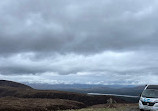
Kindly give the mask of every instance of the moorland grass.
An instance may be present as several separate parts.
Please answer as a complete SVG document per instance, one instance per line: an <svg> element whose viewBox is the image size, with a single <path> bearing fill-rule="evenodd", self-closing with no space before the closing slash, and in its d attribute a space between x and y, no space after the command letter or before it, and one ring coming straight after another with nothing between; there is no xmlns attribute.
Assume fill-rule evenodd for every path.
<svg viewBox="0 0 158 111"><path fill-rule="evenodd" d="M87 108L75 110L64 110L67 111L124 111L126 109L123 107L119 108Z"/></svg>

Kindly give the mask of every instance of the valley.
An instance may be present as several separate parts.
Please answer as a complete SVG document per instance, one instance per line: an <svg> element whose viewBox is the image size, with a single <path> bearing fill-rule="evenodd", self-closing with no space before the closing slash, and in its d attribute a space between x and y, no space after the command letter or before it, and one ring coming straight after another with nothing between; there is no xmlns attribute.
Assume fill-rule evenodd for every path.
<svg viewBox="0 0 158 111"><path fill-rule="evenodd" d="M15 82L3 80L0 80L0 111L51 111L64 110L68 110L73 109L79 111L86 111L84 110L91 111L100 111L104 110L111 111L119 110L123 111L127 109L126 107L130 107L132 109L137 109L137 104L133 104L133 103L137 103L138 99L134 99L127 97L118 96L110 95L91 95L83 93L72 92L55 90L43 90L35 89L27 85Z"/></svg>

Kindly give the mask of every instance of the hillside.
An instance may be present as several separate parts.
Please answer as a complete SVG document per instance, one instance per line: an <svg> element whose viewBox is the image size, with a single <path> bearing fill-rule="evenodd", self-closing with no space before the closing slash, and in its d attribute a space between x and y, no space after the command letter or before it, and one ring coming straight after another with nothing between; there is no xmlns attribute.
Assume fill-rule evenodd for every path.
<svg viewBox="0 0 158 111"><path fill-rule="evenodd" d="M22 84L23 83L19 83L11 81L4 80L0 80L0 87L8 87L19 88L32 89L30 86Z"/></svg>
<svg viewBox="0 0 158 111"><path fill-rule="evenodd" d="M139 111L138 104L116 104L108 105L110 104L106 104L104 105L95 105L90 107L77 110L64 110L67 111Z"/></svg>
<svg viewBox="0 0 158 111"><path fill-rule="evenodd" d="M1 98L0 99L0 111L55 111L61 109L59 110L74 109L78 109L86 107L83 103L78 102L69 100L57 99L41 99L35 98L37 99L33 98L35 99L21 98L9 97L3 98L5 97Z"/></svg>
<svg viewBox="0 0 158 111"><path fill-rule="evenodd" d="M32 104L36 101L42 101L39 103L45 103L45 101L48 101L48 103L53 103L52 101L54 100L54 104L56 100L63 100L63 106L66 110L66 108L70 109L72 108L76 109L77 108L81 108L93 105L100 104L106 104L107 102L110 98L114 101L118 103L124 103L125 101L119 98L111 96L93 96L85 94L76 93L60 91L50 90L37 90L23 84L18 83L9 81L3 81L5 80L1 81L0 80L1 85L0 86L0 98L1 96L0 103L1 107L4 105L1 103L6 103L5 101L9 101L7 103L10 104L6 106L9 106L16 102L17 103L16 101L19 101L21 104L21 101L25 101L27 103L25 103L26 105L32 103L29 101L34 101ZM70 108L68 105L67 107L67 101L70 101L71 104L75 104ZM36 106L40 105L38 104L34 105ZM60 104L58 104L58 107L60 107ZM15 98L19 98L20 99L14 99ZM77 104L76 104L73 103L77 102ZM14 97L13 100L12 97L13 97ZM8 97L9 95L9 99ZM15 106L17 106L16 104Z"/></svg>

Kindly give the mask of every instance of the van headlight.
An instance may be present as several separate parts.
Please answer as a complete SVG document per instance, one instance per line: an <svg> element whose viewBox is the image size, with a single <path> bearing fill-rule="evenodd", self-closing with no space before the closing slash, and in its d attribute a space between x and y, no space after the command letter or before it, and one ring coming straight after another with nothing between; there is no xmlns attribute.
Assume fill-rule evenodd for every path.
<svg viewBox="0 0 158 111"><path fill-rule="evenodd" d="M139 99L139 105L143 104L142 103Z"/></svg>

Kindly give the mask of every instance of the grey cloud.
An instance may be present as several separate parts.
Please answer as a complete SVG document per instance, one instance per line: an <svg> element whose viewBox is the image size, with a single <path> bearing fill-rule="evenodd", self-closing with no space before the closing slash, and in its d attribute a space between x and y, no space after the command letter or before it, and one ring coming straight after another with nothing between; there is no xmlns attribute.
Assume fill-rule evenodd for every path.
<svg viewBox="0 0 158 111"><path fill-rule="evenodd" d="M33 76L38 79L48 72L50 76L56 74L63 77L70 76L77 78L85 78L88 82L88 77L85 75L91 75L90 79L102 83L102 78L106 77L110 79L110 74L115 76L111 82L117 81L118 83L122 83L121 80L125 79L124 82L128 83L128 82L132 83L132 81L142 83L134 80L138 75L143 82L141 77L148 74L156 77L158 72L157 68L158 32L157 30L158 26L157 22L158 16L157 17L158 4L157 0L141 0L137 1L131 0L68 0L22 0L24 1L16 0L7 0L3 1L0 1L0 64L0 73L4 78L4 75L15 75L24 75ZM104 76L97 78L94 76L99 76ZM39 78L36 76L39 75Z"/></svg>
<svg viewBox="0 0 158 111"><path fill-rule="evenodd" d="M127 74L135 76L139 74L152 74L156 75L157 71L157 66L156 68L157 63L157 59L155 58L151 58L154 56L151 54L146 54L146 52L142 52L142 53L139 52L135 53L131 52L125 53L109 52L105 52L96 55L86 56L77 55L71 54L66 55L61 55L50 57L45 58L47 59L34 59L34 55L24 54L16 55L11 57L1 58L0 70L0 74L9 75L13 74L11 75L35 74L39 75L43 73L48 72L53 74L55 73L61 75L65 75L76 74L74 75L80 74L80 73L84 75L90 74L102 75L109 74L125 75ZM158 55L156 52L155 55Z"/></svg>
<svg viewBox="0 0 158 111"><path fill-rule="evenodd" d="M157 13L157 2L155 1L149 3L148 0L133 1L129 0L125 1L117 0L119 1L102 1L104 0L98 1L94 0L78 1L69 0L63 1L64 0L59 1L55 0L55 1L48 0L44 1L43 0L33 1L26 0L22 1L17 0L15 1L7 0L5 5L0 6L3 10L0 13L2 15L1 20L2 24L0 28L1 29L0 38L0 50L1 54L10 53L28 52L47 53L77 53L81 54L90 53L95 53L102 52L108 50L120 51L137 50L144 48L153 48L157 47L157 38L154 37L157 36L157 24L155 23L157 20L156 11Z"/></svg>

